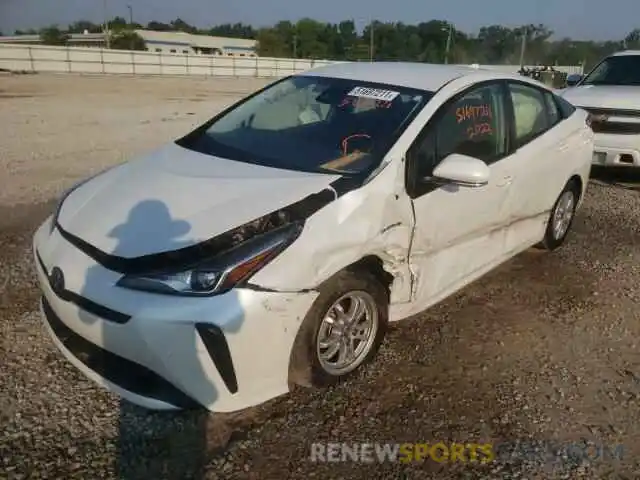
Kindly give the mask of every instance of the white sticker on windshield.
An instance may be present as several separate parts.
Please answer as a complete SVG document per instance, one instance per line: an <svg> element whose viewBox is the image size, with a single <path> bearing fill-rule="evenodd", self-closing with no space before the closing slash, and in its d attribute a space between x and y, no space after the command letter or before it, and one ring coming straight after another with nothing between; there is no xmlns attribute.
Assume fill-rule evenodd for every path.
<svg viewBox="0 0 640 480"><path fill-rule="evenodd" d="M362 87L355 87L346 95L385 101L391 101L395 99L399 94L399 92L388 90L379 89Z"/></svg>

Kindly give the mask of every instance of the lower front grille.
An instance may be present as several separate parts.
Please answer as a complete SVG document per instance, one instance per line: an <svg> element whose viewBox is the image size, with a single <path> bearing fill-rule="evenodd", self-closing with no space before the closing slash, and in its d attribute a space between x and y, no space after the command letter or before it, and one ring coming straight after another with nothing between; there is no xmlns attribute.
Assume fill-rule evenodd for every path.
<svg viewBox="0 0 640 480"><path fill-rule="evenodd" d="M635 110L621 109L585 108L590 114L592 119L591 128L596 133L628 135L640 134L640 111ZM612 116L615 121L611 121Z"/></svg>
<svg viewBox="0 0 640 480"><path fill-rule="evenodd" d="M197 402L156 373L143 366L105 350L90 342L74 332L63 323L53 310L45 297L42 297L42 304L46 320L57 338L77 359L90 369L119 387L138 395L168 403L177 407L185 409L202 408Z"/></svg>

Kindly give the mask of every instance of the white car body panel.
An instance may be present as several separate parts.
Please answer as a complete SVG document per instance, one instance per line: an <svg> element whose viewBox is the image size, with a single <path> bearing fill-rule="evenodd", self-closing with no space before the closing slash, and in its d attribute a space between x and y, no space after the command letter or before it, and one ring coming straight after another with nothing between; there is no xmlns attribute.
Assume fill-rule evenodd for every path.
<svg viewBox="0 0 640 480"><path fill-rule="evenodd" d="M438 109L451 96L482 80L523 78L488 71L451 69L440 75L438 91L388 152L377 174L360 187L342 194L331 187L338 175L293 172L210 157L171 145L139 161L122 165L83 184L64 200L57 222L66 231L107 254L130 258L171 251L198 243L326 189L333 191L334 199L307 219L301 234L288 248L249 279L253 288L237 288L213 297L180 297L130 290L115 285L123 275L108 269L77 248L47 220L35 233L34 244L39 283L48 306L65 328L102 349L148 368L210 411L227 412L250 407L287 392L290 354L300 325L318 295L317 288L331 276L364 257L376 256L393 279L390 289L390 321L398 321L431 306L542 239L548 215L561 190L571 177L578 176L585 190L590 170L592 138L580 111L538 139L491 166L489 184L479 188L444 186L412 201L405 189L405 156L411 143ZM237 376L238 392L230 393L193 325L199 322L217 326L226 338ZM134 403L153 409L174 409L177 405L139 394L105 378L77 358L48 326L57 348L85 375ZM53 291L48 276L56 266L65 272L65 290L130 317L127 323L117 325L82 309ZM166 208L166 217L129 218L136 205L149 201L160 201ZM401 66L381 67L384 80L411 84ZM336 75L336 66L312 71L311 75ZM348 66L342 73L348 79L359 67ZM544 89L540 83L524 80Z"/></svg>
<svg viewBox="0 0 640 480"><path fill-rule="evenodd" d="M507 200L508 210L506 242L508 252L528 247L531 238L542 238L548 218L555 199L566 183L566 179L576 176L583 179L583 195L579 198L582 201L589 176L590 167L584 160L591 157L593 149L593 133L584 127L587 113L578 109L570 120L563 122L541 136L535 141L520 148L508 161L514 166L510 173L513 177ZM532 184L532 178L540 180Z"/></svg>
<svg viewBox="0 0 640 480"><path fill-rule="evenodd" d="M258 404L288 392L288 374L289 356L300 320L290 316L290 312L307 311L317 296L316 292L283 294L239 289L220 296L205 298L185 298L132 291L120 288L104 288L105 285L113 285L119 276L103 267L70 245L54 231L55 240L67 255L50 255L65 272L85 272L86 280L68 274L68 288L106 307L128 312L133 318L124 326L112 323L80 309L76 306L60 299L51 289L42 268L37 267L38 277L44 296L58 316L77 334L89 341L119 356L142 365L154 365L152 369L212 411L227 412ZM215 312L215 322L226 335L233 358L253 359L235 363L239 389L237 394L229 394L198 335L194 334L193 321L211 318L211 312ZM91 379L113 390L131 401L148 408L172 410L175 406L125 390L99 376L77 359L52 335L63 354ZM46 222L36 233L34 245L46 244L50 232ZM42 256L46 269L53 267Z"/></svg>
<svg viewBox="0 0 640 480"><path fill-rule="evenodd" d="M575 105L581 107L606 108L627 110L629 109L640 108L640 86L615 86L593 85L585 85L565 89L561 92L565 98Z"/></svg>
<svg viewBox="0 0 640 480"><path fill-rule="evenodd" d="M58 221L65 230L107 253L129 258L172 250L201 242L268 213L284 207L307 195L324 189L339 176L277 169L211 157L171 144L135 162L126 163L95 178L73 191L62 206ZM181 225L176 225L177 235L167 235L162 231L156 231L153 218L141 218L132 223L128 217L137 213L132 210L137 204L161 199L173 219L179 219ZM117 225L126 225L129 231L113 230ZM162 230L166 226L160 217L157 222ZM170 194L175 191L186 192L180 195ZM216 221L208 221L214 213Z"/></svg>
<svg viewBox="0 0 640 480"><path fill-rule="evenodd" d="M282 291L295 291L312 289L337 272L356 261L368 255L375 255L383 259L386 270L394 276L394 284L391 290L392 303L402 303L411 300L411 274L408 261L408 255L413 227L413 218L410 200L404 192L404 185L396 182L400 175L402 163L398 161L390 164L366 186L348 193L319 211L306 226L298 240L252 278L252 282L265 288ZM281 271L287 271L287 276L282 276Z"/></svg>

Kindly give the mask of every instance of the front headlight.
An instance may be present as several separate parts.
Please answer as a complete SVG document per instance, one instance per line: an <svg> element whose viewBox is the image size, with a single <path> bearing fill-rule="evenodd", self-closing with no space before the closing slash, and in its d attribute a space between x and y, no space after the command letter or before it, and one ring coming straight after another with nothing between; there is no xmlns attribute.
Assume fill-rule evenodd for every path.
<svg viewBox="0 0 640 480"><path fill-rule="evenodd" d="M301 224L290 224L255 237L221 254L180 271L150 273L143 275L126 275L117 282L117 286L130 289L158 293L187 296L207 296L221 294L226 292L246 281L254 274L272 260L298 237L302 229Z"/></svg>

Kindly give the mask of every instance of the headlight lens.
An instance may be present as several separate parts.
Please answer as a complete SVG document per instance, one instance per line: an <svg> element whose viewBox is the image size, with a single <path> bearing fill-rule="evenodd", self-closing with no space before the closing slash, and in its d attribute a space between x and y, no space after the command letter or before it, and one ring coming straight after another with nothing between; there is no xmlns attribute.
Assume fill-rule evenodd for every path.
<svg viewBox="0 0 640 480"><path fill-rule="evenodd" d="M302 226L298 224L291 224L255 237L222 254L179 272L160 272L141 275L126 275L117 282L117 286L130 289L158 293L187 296L207 296L225 293L245 281L262 268L294 241L302 230Z"/></svg>

